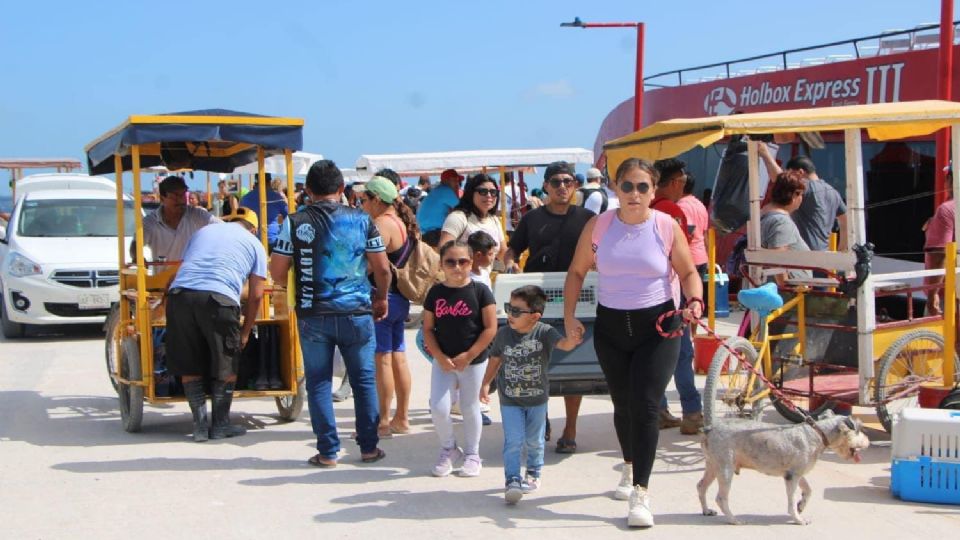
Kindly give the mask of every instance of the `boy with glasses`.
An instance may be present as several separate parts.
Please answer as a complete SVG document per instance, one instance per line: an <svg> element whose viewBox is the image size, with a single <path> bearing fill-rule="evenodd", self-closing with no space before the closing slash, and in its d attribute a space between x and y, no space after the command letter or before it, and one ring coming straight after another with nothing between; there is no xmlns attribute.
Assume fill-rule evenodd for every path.
<svg viewBox="0 0 960 540"><path fill-rule="evenodd" d="M573 164L561 161L550 163L545 172L543 188L548 196L546 204L525 214L521 219L509 242L509 248L504 258L508 271L519 271L519 266L516 262L524 251L530 249L523 272L567 272L582 231L594 213L573 203L578 188ZM582 400L582 395L564 395L566 420L562 435L557 441L556 452L568 454L576 452L576 424ZM550 437L550 424L547 420L546 439Z"/></svg>
<svg viewBox="0 0 960 540"><path fill-rule="evenodd" d="M508 317L508 325L499 329L491 347L489 360L480 392L480 401L489 402L489 387L495 376L500 394L500 403L504 437L503 456L506 482L505 497L508 504L516 504L524 494L535 491L540 487L543 461L547 405L549 394L548 368L551 354L554 349L570 351L580 343L580 338L565 338L553 327L540 322L547 300L546 295L540 287L529 285L511 291L510 303L503 305ZM521 453L526 449L526 477L520 477Z"/></svg>

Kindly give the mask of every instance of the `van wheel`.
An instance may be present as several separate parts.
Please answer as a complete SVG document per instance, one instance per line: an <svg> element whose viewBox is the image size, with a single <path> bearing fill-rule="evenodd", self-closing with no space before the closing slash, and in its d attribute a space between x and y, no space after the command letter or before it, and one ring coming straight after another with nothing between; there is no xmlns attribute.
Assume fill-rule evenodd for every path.
<svg viewBox="0 0 960 540"><path fill-rule="evenodd" d="M11 321L7 315L5 304L2 297L0 297L0 327L2 327L3 336L8 339L12 339L21 338L25 336L26 325L24 324Z"/></svg>

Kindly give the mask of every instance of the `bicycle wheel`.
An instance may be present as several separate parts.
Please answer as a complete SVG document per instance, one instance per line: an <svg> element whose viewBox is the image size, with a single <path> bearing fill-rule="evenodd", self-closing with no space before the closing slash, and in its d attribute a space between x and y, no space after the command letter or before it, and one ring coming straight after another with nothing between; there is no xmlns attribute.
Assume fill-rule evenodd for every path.
<svg viewBox="0 0 960 540"><path fill-rule="evenodd" d="M946 384L943 380L943 364L944 342L942 336L929 330L917 330L905 334L891 345L881 357L879 369L875 385L875 397L877 416L886 431L891 433L893 416L905 407L918 407L919 387L924 384L935 383ZM960 359L954 354L954 383L960 374Z"/></svg>
<svg viewBox="0 0 960 540"><path fill-rule="evenodd" d="M712 359L708 373L703 396L704 404L703 410L705 425L710 427L714 420L721 420L725 418L742 418L757 419L762 409L762 400L746 401L764 389L763 383L756 376L750 384L752 371L748 365L757 365L758 352L749 340L741 337L730 337L724 343L728 347L720 346ZM744 360L729 351L727 347L740 353Z"/></svg>

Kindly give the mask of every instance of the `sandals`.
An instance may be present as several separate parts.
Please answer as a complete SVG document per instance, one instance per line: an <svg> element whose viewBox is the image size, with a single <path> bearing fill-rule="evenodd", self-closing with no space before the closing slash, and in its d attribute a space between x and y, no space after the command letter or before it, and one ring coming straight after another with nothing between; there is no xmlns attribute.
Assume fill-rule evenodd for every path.
<svg viewBox="0 0 960 540"><path fill-rule="evenodd" d="M576 452L577 448L576 440L571 439L567 439L562 437L557 441L556 452L562 454L572 454Z"/></svg>
<svg viewBox="0 0 960 540"><path fill-rule="evenodd" d="M373 463L381 460L386 457L386 453L378 447L372 455L364 456L361 457L361 461L364 463Z"/></svg>
<svg viewBox="0 0 960 540"><path fill-rule="evenodd" d="M307 463L312 466L315 466L321 468L334 468L338 465L337 460L328 460L320 454L317 454L308 459Z"/></svg>

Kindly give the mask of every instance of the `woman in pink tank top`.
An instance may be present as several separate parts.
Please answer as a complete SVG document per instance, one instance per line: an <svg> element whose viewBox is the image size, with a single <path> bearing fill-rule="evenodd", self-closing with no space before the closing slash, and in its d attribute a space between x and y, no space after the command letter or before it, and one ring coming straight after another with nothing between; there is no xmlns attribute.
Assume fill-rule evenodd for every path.
<svg viewBox="0 0 960 540"><path fill-rule="evenodd" d="M680 287L688 299L687 318L699 318L702 313L702 285L691 256L684 233L672 218L650 208L659 174L651 162L631 157L618 167L614 185L621 206L590 220L582 232L564 286L564 315L567 336L584 333L584 327L575 317L576 304L587 272L595 265L598 271L599 301L594 328L594 347L605 376L614 408L614 425L625 463L614 497L629 501L628 526L649 528L653 523L647 489L658 442L660 401L674 372L680 349L680 338L664 338L656 331L655 322L661 314L675 309ZM685 321L675 320L666 327L675 327Z"/></svg>

